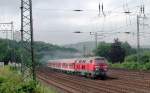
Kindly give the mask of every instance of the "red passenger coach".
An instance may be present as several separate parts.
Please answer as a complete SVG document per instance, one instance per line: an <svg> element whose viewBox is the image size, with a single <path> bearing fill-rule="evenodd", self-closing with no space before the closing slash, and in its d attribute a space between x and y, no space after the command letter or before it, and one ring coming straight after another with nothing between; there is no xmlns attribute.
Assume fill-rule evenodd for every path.
<svg viewBox="0 0 150 93"><path fill-rule="evenodd" d="M49 60L48 64L48 68L49 67L52 69L58 70L63 72L70 73L71 73L84 76L93 78L102 77L100 78L104 79L106 78L106 74L108 70L108 66L107 61L105 58L101 57L89 57L91 58L86 58L70 59L54 60Z"/></svg>
<svg viewBox="0 0 150 93"><path fill-rule="evenodd" d="M74 67L75 65L74 60L72 59L64 59L60 60L49 60L48 63L48 67L50 67L50 68L64 71L75 71Z"/></svg>

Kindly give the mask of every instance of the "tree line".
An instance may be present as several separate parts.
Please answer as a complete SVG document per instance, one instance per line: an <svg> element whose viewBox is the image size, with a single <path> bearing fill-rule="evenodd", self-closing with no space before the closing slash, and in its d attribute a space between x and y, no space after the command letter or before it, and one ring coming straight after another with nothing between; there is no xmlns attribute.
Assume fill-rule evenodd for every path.
<svg viewBox="0 0 150 93"><path fill-rule="evenodd" d="M0 62L4 62L5 64L5 65L9 63L7 62L15 62L20 63L21 61L21 52L22 54L21 42L11 41L13 40L0 39ZM49 55L48 57L50 58L52 56L58 56L58 54L53 54L57 51L62 52L64 52L60 55L63 56L63 53L75 53L79 51L73 48L67 48L56 45L43 42L39 41L35 41L37 42L34 42L35 58L38 63L40 59L41 60L45 55ZM26 51L27 50L23 50L26 55L26 58L24 60L28 61L29 64L30 60L27 60L30 58Z"/></svg>

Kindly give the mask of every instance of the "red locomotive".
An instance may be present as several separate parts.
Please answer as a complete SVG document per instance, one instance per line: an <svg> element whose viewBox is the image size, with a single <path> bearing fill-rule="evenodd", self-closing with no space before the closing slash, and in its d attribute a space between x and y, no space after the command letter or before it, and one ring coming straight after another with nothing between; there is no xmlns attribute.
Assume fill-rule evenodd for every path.
<svg viewBox="0 0 150 93"><path fill-rule="evenodd" d="M107 74L106 76L106 74L108 70L108 66L107 61L105 58L101 57L89 57L91 58L74 59L70 59L54 60L49 60L48 63L48 67L51 67L49 68L61 71L68 73L71 73L84 76L89 77L94 79L95 78L101 77L102 79L106 79Z"/></svg>

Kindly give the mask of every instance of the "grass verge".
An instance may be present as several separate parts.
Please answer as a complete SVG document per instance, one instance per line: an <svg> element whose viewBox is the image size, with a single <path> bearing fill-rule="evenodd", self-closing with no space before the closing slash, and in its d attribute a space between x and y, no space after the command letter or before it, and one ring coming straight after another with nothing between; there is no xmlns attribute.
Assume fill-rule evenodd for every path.
<svg viewBox="0 0 150 93"><path fill-rule="evenodd" d="M39 83L38 82L36 87L34 87L34 82L32 81L28 81L24 82L21 75L15 70L12 70L9 66L5 66L5 67L0 68L0 93L56 93L56 91L52 90L52 89L45 86Z"/></svg>
<svg viewBox="0 0 150 93"><path fill-rule="evenodd" d="M130 62L122 62L124 63L119 63L111 64L109 65L113 68L120 68L132 70L142 70L146 71L150 70L150 62L144 63Z"/></svg>

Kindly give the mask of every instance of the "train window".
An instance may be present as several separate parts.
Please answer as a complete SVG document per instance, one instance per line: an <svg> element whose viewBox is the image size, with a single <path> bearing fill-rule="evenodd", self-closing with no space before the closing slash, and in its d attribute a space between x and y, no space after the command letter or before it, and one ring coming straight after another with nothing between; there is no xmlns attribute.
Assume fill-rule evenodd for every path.
<svg viewBox="0 0 150 93"><path fill-rule="evenodd" d="M69 66L73 66L73 64L69 64Z"/></svg>
<svg viewBox="0 0 150 93"><path fill-rule="evenodd" d="M65 63L66 68L67 66L69 65Z"/></svg>
<svg viewBox="0 0 150 93"><path fill-rule="evenodd" d="M82 63L82 60L79 60L79 63Z"/></svg>
<svg viewBox="0 0 150 93"><path fill-rule="evenodd" d="M93 60L90 60L90 63L93 63Z"/></svg>
<svg viewBox="0 0 150 93"><path fill-rule="evenodd" d="M86 63L86 60L83 60L83 63Z"/></svg>
<svg viewBox="0 0 150 93"><path fill-rule="evenodd" d="M68 65L65 63L63 63L63 66L66 67Z"/></svg>

